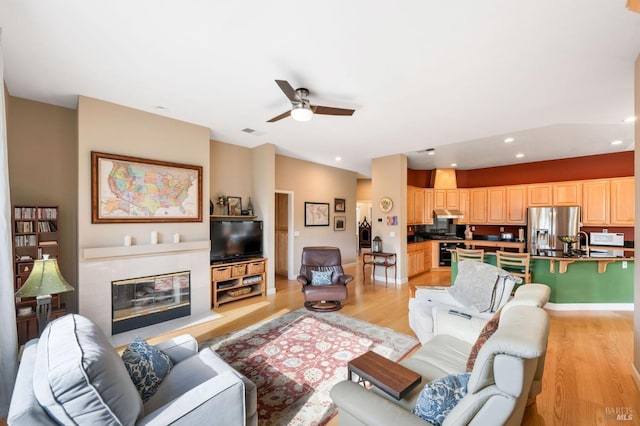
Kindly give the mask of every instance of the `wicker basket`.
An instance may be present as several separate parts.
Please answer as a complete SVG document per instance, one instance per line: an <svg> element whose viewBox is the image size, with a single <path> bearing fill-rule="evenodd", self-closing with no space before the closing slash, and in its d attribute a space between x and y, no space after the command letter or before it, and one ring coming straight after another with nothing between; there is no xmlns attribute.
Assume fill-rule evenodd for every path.
<svg viewBox="0 0 640 426"><path fill-rule="evenodd" d="M246 269L246 265L244 264L240 265L233 265L232 268L232 274L231 272L232 277L235 277L245 275Z"/></svg>
<svg viewBox="0 0 640 426"><path fill-rule="evenodd" d="M253 263L249 263L247 266L247 270L248 268L247 274L254 274L263 273L264 271L264 262L257 262Z"/></svg>
<svg viewBox="0 0 640 426"><path fill-rule="evenodd" d="M213 269L212 273L214 282L215 281L220 281L227 280L231 278L231 273L232 271L230 267L226 267L224 268L217 268Z"/></svg>
<svg viewBox="0 0 640 426"><path fill-rule="evenodd" d="M251 287L243 287L241 288L229 290L227 292L228 295L232 297L236 297L248 294L252 291Z"/></svg>

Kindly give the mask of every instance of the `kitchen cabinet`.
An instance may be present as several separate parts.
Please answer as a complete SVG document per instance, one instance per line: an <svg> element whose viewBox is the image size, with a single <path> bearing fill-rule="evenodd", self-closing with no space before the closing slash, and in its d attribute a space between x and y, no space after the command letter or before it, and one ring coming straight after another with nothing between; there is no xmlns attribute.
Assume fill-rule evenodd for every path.
<svg viewBox="0 0 640 426"><path fill-rule="evenodd" d="M431 241L424 242L410 243L407 247L408 271L408 275L409 277L431 270L432 261L431 257L432 255L431 249L432 245Z"/></svg>
<svg viewBox="0 0 640 426"><path fill-rule="evenodd" d="M435 189L434 192L434 209L440 209L459 210L459 191L456 189Z"/></svg>
<svg viewBox="0 0 640 426"><path fill-rule="evenodd" d="M457 219L457 224L470 224L469 218L470 210L470 198L468 189L460 189L458 191L459 205L459 209L463 216L461 219Z"/></svg>
<svg viewBox="0 0 640 426"><path fill-rule="evenodd" d="M469 190L470 204L469 223L474 224L482 224L487 223L487 188L473 188Z"/></svg>
<svg viewBox="0 0 640 426"><path fill-rule="evenodd" d="M635 222L635 179L632 177L616 178L610 180L611 201L610 202L610 224L616 226L634 226Z"/></svg>
<svg viewBox="0 0 640 426"><path fill-rule="evenodd" d="M487 189L487 222L491 224L506 224L506 192L505 187L491 187Z"/></svg>
<svg viewBox="0 0 640 426"><path fill-rule="evenodd" d="M527 198L529 207L538 207L553 206L553 190L551 184L533 184L531 185L527 185Z"/></svg>
<svg viewBox="0 0 640 426"><path fill-rule="evenodd" d="M424 224L433 224L434 222L433 212L434 208L433 203L434 193L434 189L424 189L424 207L423 216Z"/></svg>
<svg viewBox="0 0 640 426"><path fill-rule="evenodd" d="M583 190L582 199L582 220L583 226L605 226L609 224L610 220L610 180L606 179L584 181L582 185Z"/></svg>
<svg viewBox="0 0 640 426"><path fill-rule="evenodd" d="M582 203L582 183L577 181L575 182L561 182L552 184L553 192L553 206L580 206Z"/></svg>
<svg viewBox="0 0 640 426"><path fill-rule="evenodd" d="M521 186L506 186L506 224L517 225L526 225L527 217L526 218L527 206L527 187L523 185Z"/></svg>
<svg viewBox="0 0 640 426"><path fill-rule="evenodd" d="M420 224L424 223L425 215L424 206L425 208L425 189L423 188L408 186L407 189L407 224Z"/></svg>

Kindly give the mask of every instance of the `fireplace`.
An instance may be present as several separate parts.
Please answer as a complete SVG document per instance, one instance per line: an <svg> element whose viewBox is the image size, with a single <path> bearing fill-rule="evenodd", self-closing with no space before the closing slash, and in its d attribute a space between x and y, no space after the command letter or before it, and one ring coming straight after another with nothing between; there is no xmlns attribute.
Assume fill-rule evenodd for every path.
<svg viewBox="0 0 640 426"><path fill-rule="evenodd" d="M131 330L190 315L191 311L190 294L191 287L189 271L179 272L113 281L111 286L112 292L112 334L120 333Z"/></svg>

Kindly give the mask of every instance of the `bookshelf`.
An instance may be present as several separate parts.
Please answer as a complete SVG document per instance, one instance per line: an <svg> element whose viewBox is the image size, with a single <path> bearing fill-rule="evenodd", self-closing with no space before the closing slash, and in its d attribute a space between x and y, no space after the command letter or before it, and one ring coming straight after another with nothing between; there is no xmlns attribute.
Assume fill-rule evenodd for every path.
<svg viewBox="0 0 640 426"><path fill-rule="evenodd" d="M12 242L14 259L14 291L18 290L26 281L31 272L35 260L42 259L44 254L48 254L50 258L59 259L58 206L37 206L15 205L13 209L12 225L13 229L13 238ZM16 309L19 344L24 344L28 340L38 336L38 327L35 312L36 303L35 298L25 298L16 301ZM64 307L61 303L59 295L53 295L52 302L52 319L65 314ZM21 311L31 307L31 313L21 315Z"/></svg>

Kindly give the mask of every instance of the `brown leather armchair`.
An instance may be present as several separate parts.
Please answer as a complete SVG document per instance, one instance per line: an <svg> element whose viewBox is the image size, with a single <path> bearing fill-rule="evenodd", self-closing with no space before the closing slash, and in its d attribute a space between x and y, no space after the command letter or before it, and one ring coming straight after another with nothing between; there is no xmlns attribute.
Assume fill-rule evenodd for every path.
<svg viewBox="0 0 640 426"><path fill-rule="evenodd" d="M341 254L339 248L335 247L303 247L300 275L296 278L302 285L302 291L305 297L305 301L304 306L308 309L314 311L334 311L342 308L341 300L346 300L348 296L347 287L347 283L353 280L353 276L345 274L341 263ZM330 272L330 282L326 284L313 284L313 278L314 272ZM329 279L326 275L322 278Z"/></svg>

